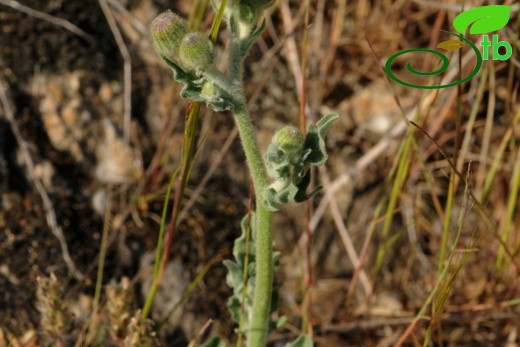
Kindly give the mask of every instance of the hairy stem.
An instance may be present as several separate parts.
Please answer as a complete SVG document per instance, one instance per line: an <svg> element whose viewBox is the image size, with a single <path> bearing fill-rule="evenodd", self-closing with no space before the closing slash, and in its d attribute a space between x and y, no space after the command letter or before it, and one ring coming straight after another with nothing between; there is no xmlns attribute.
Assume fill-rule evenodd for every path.
<svg viewBox="0 0 520 347"><path fill-rule="evenodd" d="M264 208L263 201L264 192L269 183L261 154L254 134L253 127L244 102L238 102L233 110L235 120L246 156L253 182L256 198L256 211L257 215L256 226L256 279L250 330L247 334L247 347L265 347L266 343L271 303L271 298L273 271L273 261L272 256L273 252L272 235L272 213Z"/></svg>

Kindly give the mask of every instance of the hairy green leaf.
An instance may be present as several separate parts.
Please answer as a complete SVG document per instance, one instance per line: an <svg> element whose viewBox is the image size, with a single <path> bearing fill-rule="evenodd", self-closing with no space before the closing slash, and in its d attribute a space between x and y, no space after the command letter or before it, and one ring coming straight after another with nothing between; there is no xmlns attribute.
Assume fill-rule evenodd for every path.
<svg viewBox="0 0 520 347"><path fill-rule="evenodd" d="M290 163L290 159L286 156L284 152L279 149L278 144L272 142L269 146L265 156L266 167L269 175L270 176L276 179L282 178L285 179L289 178L290 172L289 167Z"/></svg>
<svg viewBox="0 0 520 347"><path fill-rule="evenodd" d="M249 50L249 49L259 36L261 35L265 28L265 20L264 18L261 25L256 29L258 30L253 31L249 37L241 42L240 46L241 50L241 54L244 58L246 56Z"/></svg>
<svg viewBox="0 0 520 347"><path fill-rule="evenodd" d="M230 96L220 88L218 86L212 85L208 88L208 81L204 78L200 78L193 73L185 70L185 69L174 61L167 58L168 57L160 56L163 60L172 70L176 81L184 85L180 93L181 97L205 103L215 111L220 112L232 109L234 105Z"/></svg>
<svg viewBox="0 0 520 347"><path fill-rule="evenodd" d="M278 210L277 203L277 199L276 192L277 191L272 188L268 188L265 193L264 200L264 207L270 211L276 211Z"/></svg>
<svg viewBox="0 0 520 347"><path fill-rule="evenodd" d="M318 128L320 136L324 138L326 133L331 125L339 116L338 114L333 113L327 115L322 118L316 123L316 127Z"/></svg>
<svg viewBox="0 0 520 347"><path fill-rule="evenodd" d="M285 204L289 202L293 201L298 191L298 188L292 183L291 183L277 193L277 203L280 204Z"/></svg>
<svg viewBox="0 0 520 347"><path fill-rule="evenodd" d="M323 164L327 160L327 156L326 152L325 143L322 137L318 128L314 125L310 125L307 134L306 134L304 147L306 151L310 150L310 152L305 160L305 163L311 165L315 165L315 166Z"/></svg>

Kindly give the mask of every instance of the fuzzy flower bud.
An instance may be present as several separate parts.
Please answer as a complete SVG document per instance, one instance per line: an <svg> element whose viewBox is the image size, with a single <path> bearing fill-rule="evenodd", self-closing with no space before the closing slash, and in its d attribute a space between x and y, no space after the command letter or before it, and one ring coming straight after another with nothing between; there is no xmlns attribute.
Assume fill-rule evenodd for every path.
<svg viewBox="0 0 520 347"><path fill-rule="evenodd" d="M171 59L174 53L176 53L179 49L180 44L182 40L186 35L188 31L187 27L183 20L176 14L170 11L166 11L155 18L151 26L151 34L156 50L160 56L165 56Z"/></svg>
<svg viewBox="0 0 520 347"><path fill-rule="evenodd" d="M304 143L304 139L300 129L294 126L290 125L283 128L276 133L273 138L273 143L277 143L280 149L285 153L292 163L296 163L300 161L303 153Z"/></svg>
<svg viewBox="0 0 520 347"><path fill-rule="evenodd" d="M179 54L181 60L187 68L195 70L205 70L212 65L215 59L215 51L212 43L206 35L200 32L193 32L186 35L181 42Z"/></svg>

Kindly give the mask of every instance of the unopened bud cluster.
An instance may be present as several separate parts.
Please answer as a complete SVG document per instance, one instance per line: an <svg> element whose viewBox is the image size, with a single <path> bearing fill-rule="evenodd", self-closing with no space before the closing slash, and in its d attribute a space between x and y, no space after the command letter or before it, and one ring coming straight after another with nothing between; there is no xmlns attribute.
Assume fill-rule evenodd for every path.
<svg viewBox="0 0 520 347"><path fill-rule="evenodd" d="M190 70L204 70L213 64L215 57L215 53L213 45L211 41L207 36L200 32L189 32L185 22L176 14L170 11L166 11L155 18L151 26L151 34L157 53L162 57L171 60L179 59L184 67Z"/></svg>
<svg viewBox="0 0 520 347"><path fill-rule="evenodd" d="M301 202L306 200L313 196L320 188L319 186L309 193L306 190L310 182L310 167L321 165L326 161L327 157L324 138L326 132L334 120L338 118L338 114L329 114L324 117L314 125L310 125L304 137L299 128L291 125L285 127L279 130L273 137L272 142L269 146L265 156L265 160L268 173L275 181L265 190L264 202L264 206L268 209L273 211L278 209L279 205L288 203L292 201Z"/></svg>

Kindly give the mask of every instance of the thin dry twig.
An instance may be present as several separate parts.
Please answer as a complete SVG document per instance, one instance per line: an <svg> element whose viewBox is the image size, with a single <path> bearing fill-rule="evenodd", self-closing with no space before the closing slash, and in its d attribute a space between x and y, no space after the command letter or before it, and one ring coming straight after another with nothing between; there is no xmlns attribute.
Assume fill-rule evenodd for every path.
<svg viewBox="0 0 520 347"><path fill-rule="evenodd" d="M42 200L46 215L47 223L52 233L59 241L62 252L62 256L71 274L77 279L82 279L83 275L76 267L70 255L66 241L62 230L58 223L55 211L52 203L41 181L35 171L34 163L28 149L28 144L23 138L17 125L4 87L4 83L0 80L0 101L1 99L3 113L9 122L13 133L20 149L23 161L27 169L30 180L32 181Z"/></svg>
<svg viewBox="0 0 520 347"><path fill-rule="evenodd" d="M31 16L48 22L62 27L80 37L84 39L90 43L94 42L94 38L86 32L70 22L66 20L38 11L26 6L21 4L14 0L0 0L0 4L8 6L16 10Z"/></svg>
<svg viewBox="0 0 520 347"><path fill-rule="evenodd" d="M295 81L297 86L301 86L303 78L296 43L294 36L287 36L287 38L285 41L285 45L288 62L291 67ZM294 26L292 18L287 0L283 0L280 5L280 12L283 20L286 36L294 30ZM301 90L298 90L298 98L301 99Z"/></svg>
<svg viewBox="0 0 520 347"><path fill-rule="evenodd" d="M415 254L417 258L422 265L426 269L431 269L431 265L428 260L417 238L417 231L415 225L415 217L413 201L412 199L403 199L403 215L405 222L408 237L411 245L415 250Z"/></svg>
<svg viewBox="0 0 520 347"><path fill-rule="evenodd" d="M109 3L113 6L119 11L121 15L128 19L134 28L143 36L148 37L149 33L149 29L144 25L133 15L117 0L108 0Z"/></svg>
<svg viewBox="0 0 520 347"><path fill-rule="evenodd" d="M304 277L306 287L305 290L305 298L304 300L306 303L303 328L305 331L305 325L308 334L312 339L313 335L313 328L312 324L313 318L313 309L312 294L314 283L313 277L312 256L312 234L310 230L309 224L312 213L311 204L311 200L304 201L305 207L305 234L307 235L306 260L305 276ZM306 81L307 61L308 37L309 18L310 4L310 0L306 0L305 21L305 26L303 36L301 57L302 57L301 67L303 72L303 75L301 80L302 84L299 86L301 90L300 107L300 128L303 135L305 136L307 127L306 123L305 106L307 101L306 96Z"/></svg>
<svg viewBox="0 0 520 347"><path fill-rule="evenodd" d="M99 0L99 3L106 18L113 35L124 61L124 67L123 65L124 73L124 110L123 135L125 147L129 147L131 116L131 106L132 108L131 99L131 58L130 54L119 29L106 0Z"/></svg>
<svg viewBox="0 0 520 347"><path fill-rule="evenodd" d="M295 30L297 23L294 21L289 8L288 0L285 0L280 3L280 13L281 13L284 25L286 37L284 44L288 62L290 66L295 80L296 86L302 86L304 78L297 48L295 37L291 33ZM308 118L310 114L310 109L305 99L305 114ZM297 88L299 102L303 99L302 89ZM305 9L305 2L302 2L302 9Z"/></svg>
<svg viewBox="0 0 520 347"><path fill-rule="evenodd" d="M489 67L489 91L487 112L480 154L480 164L478 167L478 171L476 179L477 181L477 191L479 196L482 197L482 189L486 176L486 174L489 170L486 164L486 160L489 156L490 146L494 122L496 99L496 86L495 71L493 62L490 62Z"/></svg>
<svg viewBox="0 0 520 347"><path fill-rule="evenodd" d="M342 218L340 210L335 196L333 196L330 202L330 206L332 215L337 229L346 250L348 256L354 267L358 267L360 263L359 257L355 249L347 228ZM361 268L359 278L364 290L367 297L370 296L373 290L368 277L365 271ZM324 185L325 189L331 185L331 183L326 170L324 166L319 167L320 172L320 176Z"/></svg>
<svg viewBox="0 0 520 347"><path fill-rule="evenodd" d="M123 140L125 148L129 148L130 142L131 111L132 107L131 98L131 77L132 73L131 66L131 58L130 54L115 20L111 10L106 0L99 0L99 3L108 23L114 38L116 42L124 61L123 69L124 73L123 82L123 88L124 92L123 99L123 117ZM121 197L121 205L125 204L127 191L127 182L124 182Z"/></svg>
<svg viewBox="0 0 520 347"><path fill-rule="evenodd" d="M347 1L337 1L336 8L334 14L333 20L331 26L331 31L329 41L329 46L325 53L320 65L320 76L326 76L328 72L331 65L335 58L338 45L339 38L341 37L342 29L344 25L346 6Z"/></svg>

